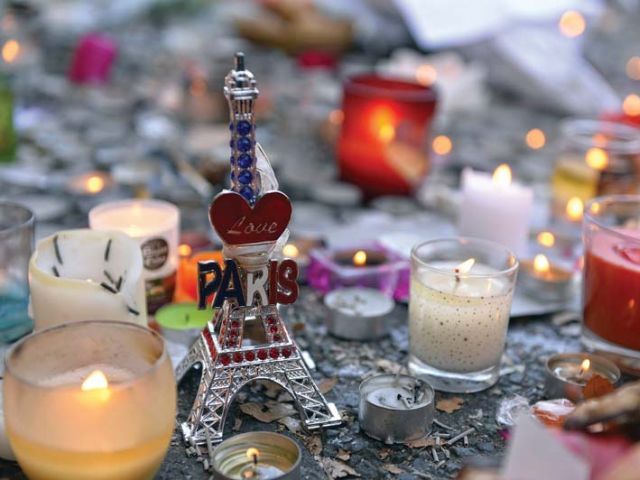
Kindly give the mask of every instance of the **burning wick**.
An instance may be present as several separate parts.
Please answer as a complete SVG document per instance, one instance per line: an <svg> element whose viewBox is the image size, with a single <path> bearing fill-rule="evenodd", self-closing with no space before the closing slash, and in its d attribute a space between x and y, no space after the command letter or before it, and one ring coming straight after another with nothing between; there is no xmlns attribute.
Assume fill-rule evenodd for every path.
<svg viewBox="0 0 640 480"><path fill-rule="evenodd" d="M108 388L108 381L106 377L103 372L99 370L95 370L84 380L81 386L81 391L88 391L93 390L104 389Z"/></svg>
<svg viewBox="0 0 640 480"><path fill-rule="evenodd" d="M359 250L354 254L353 259L353 264L356 266L362 266L366 265L367 259L367 255L365 251L361 250Z"/></svg>
<svg viewBox="0 0 640 480"><path fill-rule="evenodd" d="M580 378L583 378L586 372L587 373L589 371L590 367L590 361L589 359L585 359L581 364L579 375Z"/></svg>
<svg viewBox="0 0 640 480"><path fill-rule="evenodd" d="M244 479L258 478L258 472L257 470L258 466L259 450L255 448L249 448L246 452L246 457L252 460L252 464L249 470L245 470L242 475Z"/></svg>

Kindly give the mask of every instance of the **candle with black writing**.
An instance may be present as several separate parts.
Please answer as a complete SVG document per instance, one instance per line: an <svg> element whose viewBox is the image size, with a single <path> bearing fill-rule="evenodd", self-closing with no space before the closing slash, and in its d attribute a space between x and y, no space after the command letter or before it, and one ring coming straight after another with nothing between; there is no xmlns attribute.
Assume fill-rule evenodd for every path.
<svg viewBox="0 0 640 480"><path fill-rule="evenodd" d="M178 261L179 211L176 206L167 202L155 200L123 200L102 204L92 209L89 214L89 223L92 229L99 230L117 230L122 231L138 241L142 251L148 311L152 313L165 304L170 302L173 297Z"/></svg>

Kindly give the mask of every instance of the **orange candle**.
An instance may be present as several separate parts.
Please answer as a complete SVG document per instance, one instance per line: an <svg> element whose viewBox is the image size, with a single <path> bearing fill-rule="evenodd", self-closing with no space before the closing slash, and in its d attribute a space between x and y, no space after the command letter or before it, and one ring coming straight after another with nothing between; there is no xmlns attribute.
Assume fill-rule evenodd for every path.
<svg viewBox="0 0 640 480"><path fill-rule="evenodd" d="M182 302L197 301L198 296L197 279L199 261L215 261L221 265L224 261L222 251L206 251L191 255L190 248L184 248L189 246L185 244L179 247L181 256L177 273L177 282L174 297L174 302Z"/></svg>

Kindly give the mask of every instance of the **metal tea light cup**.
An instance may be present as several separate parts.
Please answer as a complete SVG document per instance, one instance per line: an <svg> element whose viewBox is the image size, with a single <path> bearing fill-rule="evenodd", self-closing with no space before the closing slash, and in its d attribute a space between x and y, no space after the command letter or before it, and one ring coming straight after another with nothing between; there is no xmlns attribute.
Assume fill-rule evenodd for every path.
<svg viewBox="0 0 640 480"><path fill-rule="evenodd" d="M267 478L273 480L300 480L301 449L295 441L283 435L271 432L249 432L234 436L221 443L213 452L211 468L213 480L240 480L246 478Z"/></svg>
<svg viewBox="0 0 640 480"><path fill-rule="evenodd" d="M335 290L326 295L324 302L328 312L325 318L325 323L329 332L334 336L345 339L362 341L378 339L387 335L389 330L389 320L387 316L394 310L395 302L377 290L368 288L355 287Z"/></svg>
<svg viewBox="0 0 640 480"><path fill-rule="evenodd" d="M435 411L434 401L435 395L433 387L425 381L406 375L395 375L387 374L371 377L363 381L360 386L359 422L361 427L368 436L388 444L401 443L422 438L430 433ZM394 399L398 400L398 405L384 405L376 395L385 396L392 404Z"/></svg>

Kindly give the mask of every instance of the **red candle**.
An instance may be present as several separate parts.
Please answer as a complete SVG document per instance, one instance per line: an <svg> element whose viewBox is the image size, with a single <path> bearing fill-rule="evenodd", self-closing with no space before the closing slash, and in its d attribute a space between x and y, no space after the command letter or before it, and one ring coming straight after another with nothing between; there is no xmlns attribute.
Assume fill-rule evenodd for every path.
<svg viewBox="0 0 640 480"><path fill-rule="evenodd" d="M343 109L344 117L338 148L339 163L342 179L358 185L368 196L391 194L409 194L426 174L429 166L425 144L436 105L436 92L430 88L413 82L367 74L353 77L347 80L344 87Z"/></svg>
<svg viewBox="0 0 640 480"><path fill-rule="evenodd" d="M584 288L584 325L601 338L615 344L634 350L640 350L640 230L620 229L613 230L622 236L618 236L604 231L593 234L587 243L585 257ZM624 235L638 240L625 240Z"/></svg>

